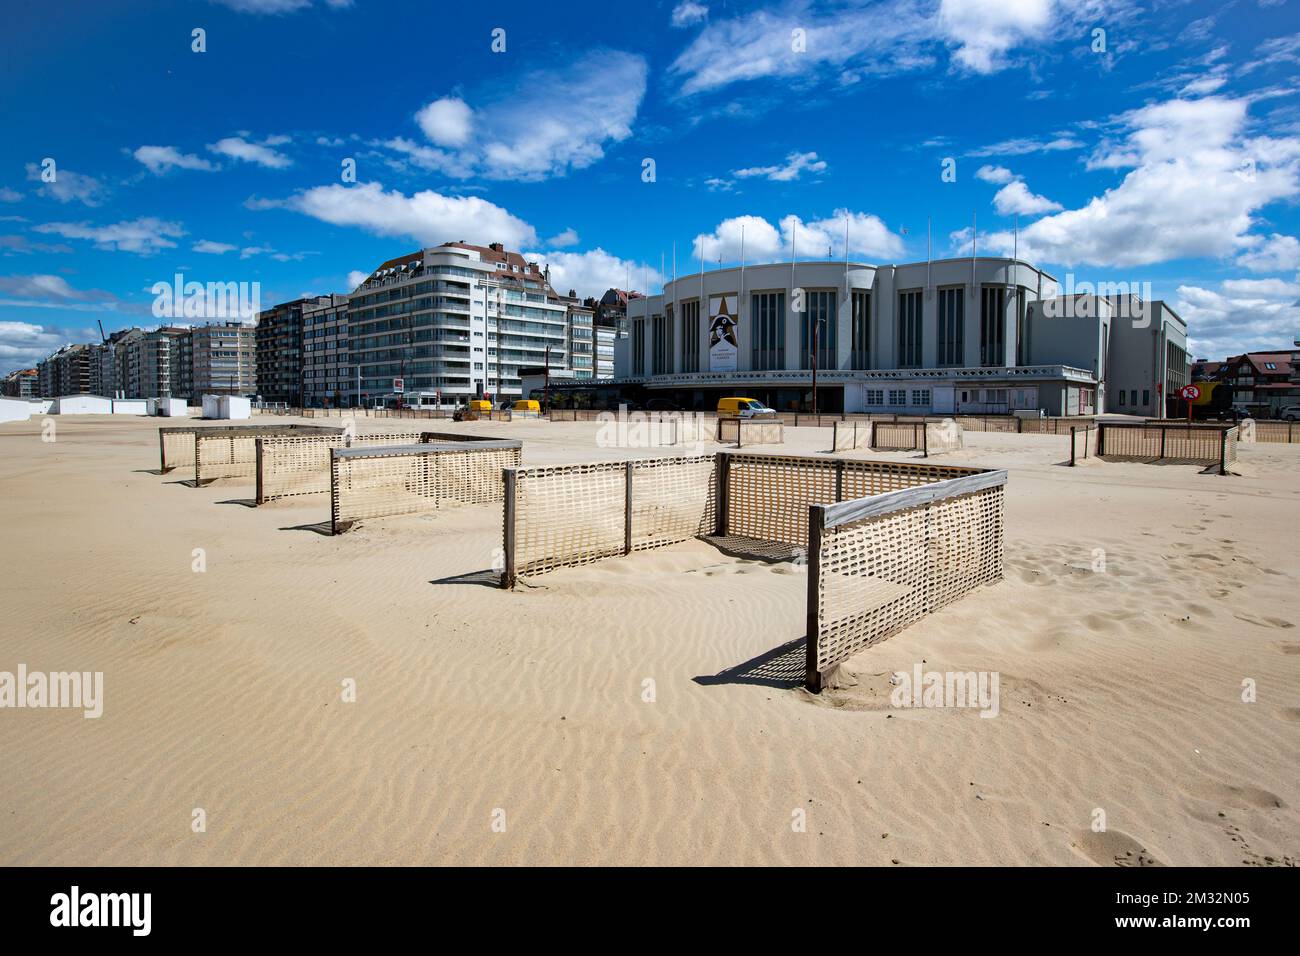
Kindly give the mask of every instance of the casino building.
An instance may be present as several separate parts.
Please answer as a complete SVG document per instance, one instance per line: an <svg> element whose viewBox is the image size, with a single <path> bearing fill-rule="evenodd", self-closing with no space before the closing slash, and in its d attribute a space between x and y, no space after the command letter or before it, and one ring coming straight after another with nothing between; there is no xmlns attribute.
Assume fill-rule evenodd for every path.
<svg viewBox="0 0 1300 956"><path fill-rule="evenodd" d="M970 257L893 265L821 261L764 264L707 271L666 283L661 294L628 300L626 333L615 342L615 384L686 409L710 409L722 395L751 396L779 410L809 410L815 364L818 409L829 412L1000 414L1038 410L1055 416L1138 410L1114 407L1107 394L1113 357L1123 359L1125 399L1137 392L1146 399L1145 412L1160 418L1168 384L1187 381L1186 325L1167 305L1130 296L1057 296L1057 279L1021 259Z"/></svg>

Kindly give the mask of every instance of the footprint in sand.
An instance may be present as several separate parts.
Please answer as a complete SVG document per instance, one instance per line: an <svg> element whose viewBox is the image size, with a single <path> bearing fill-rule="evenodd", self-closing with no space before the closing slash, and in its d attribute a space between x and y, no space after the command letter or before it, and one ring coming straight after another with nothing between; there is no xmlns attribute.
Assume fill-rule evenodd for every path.
<svg viewBox="0 0 1300 956"><path fill-rule="evenodd" d="M1279 796L1262 788L1247 784L1239 785L1225 783L1217 781L1209 781L1192 788L1182 788L1184 793L1193 798L1241 809L1285 809L1287 805Z"/></svg>
<svg viewBox="0 0 1300 956"><path fill-rule="evenodd" d="M1290 655L1300 655L1300 643L1292 642L1277 642L1277 645L1283 654Z"/></svg>
<svg viewBox="0 0 1300 956"><path fill-rule="evenodd" d="M1286 629L1293 628L1295 624L1284 619L1273 617L1242 614L1238 614L1234 616L1239 620L1259 626Z"/></svg>
<svg viewBox="0 0 1300 956"><path fill-rule="evenodd" d="M1122 831L1114 830L1098 833L1088 830L1075 831L1070 847L1073 852L1100 866L1149 867L1167 865L1132 837Z"/></svg>
<svg viewBox="0 0 1300 956"><path fill-rule="evenodd" d="M1300 707L1276 707L1273 711L1275 717L1280 720L1295 723L1300 723Z"/></svg>

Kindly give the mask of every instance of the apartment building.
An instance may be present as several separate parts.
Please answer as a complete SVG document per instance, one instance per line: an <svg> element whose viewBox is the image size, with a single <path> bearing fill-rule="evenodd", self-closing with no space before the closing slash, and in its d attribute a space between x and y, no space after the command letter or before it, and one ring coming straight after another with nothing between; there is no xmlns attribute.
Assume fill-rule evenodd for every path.
<svg viewBox="0 0 1300 956"><path fill-rule="evenodd" d="M189 358L190 399L197 399L206 394L249 396L258 391L256 332L254 326L237 321L226 321L191 328L186 348Z"/></svg>
<svg viewBox="0 0 1300 956"><path fill-rule="evenodd" d="M295 300L277 305L259 314L255 335L257 391L263 401L282 402L295 406L302 406L304 397L303 330L303 313L305 308L317 306L329 298L322 296Z"/></svg>
<svg viewBox="0 0 1300 956"><path fill-rule="evenodd" d="M350 360L361 365L361 402L372 404L392 399L395 380L402 380L406 394L429 393L445 404L485 396L500 402L521 396L520 368L545 365L548 347L552 366L565 367L568 362L568 310L537 265L497 243L478 247L461 241L419 250L384 262L349 296L348 332Z"/></svg>
<svg viewBox="0 0 1300 956"><path fill-rule="evenodd" d="M352 407L356 405L357 391L355 370L350 361L348 348L349 330L348 296L330 294L305 307L303 311L303 347L305 404L314 407Z"/></svg>
<svg viewBox="0 0 1300 956"><path fill-rule="evenodd" d="M93 394L92 385L98 381L99 353L88 344L70 344L62 347L37 365L37 375L41 397L56 397L81 394Z"/></svg>
<svg viewBox="0 0 1300 956"><path fill-rule="evenodd" d="M9 373L0 382L0 393L7 397L22 398L31 398L39 395L39 376L36 368L15 370Z"/></svg>

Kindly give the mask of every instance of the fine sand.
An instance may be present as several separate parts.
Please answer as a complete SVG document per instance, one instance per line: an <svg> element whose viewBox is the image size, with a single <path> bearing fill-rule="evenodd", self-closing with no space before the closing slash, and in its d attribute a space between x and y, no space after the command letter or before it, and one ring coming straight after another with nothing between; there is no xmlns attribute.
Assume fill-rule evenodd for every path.
<svg viewBox="0 0 1300 956"><path fill-rule="evenodd" d="M41 441L41 420L0 425L0 671L103 671L103 717L68 710L0 709L0 864L1049 864L1294 865L1300 854L1300 566L1300 445L1242 445L1240 474L1221 478L1191 466L1092 462L1068 469L1068 438L967 433L965 449L934 460L1007 468L1005 581L980 589L847 663L842 685L815 698L800 687L806 579L796 566L736 560L699 541L553 573L506 593L486 573L501 542L500 505L453 507L434 515L371 520L337 539L317 533L329 500L316 496L251 508L252 484L232 481L191 488L192 468L158 476L157 420L58 417L55 443ZM999 672L1000 715L985 720L972 710L891 708L891 672L923 669ZM481 423L433 426L523 439L525 465L672 452L597 448L595 423ZM785 451L825 452L831 429L787 428ZM361 420L360 430L391 430L397 422ZM356 702L341 700L346 680L356 684ZM1258 700L1241 700L1248 679Z"/></svg>

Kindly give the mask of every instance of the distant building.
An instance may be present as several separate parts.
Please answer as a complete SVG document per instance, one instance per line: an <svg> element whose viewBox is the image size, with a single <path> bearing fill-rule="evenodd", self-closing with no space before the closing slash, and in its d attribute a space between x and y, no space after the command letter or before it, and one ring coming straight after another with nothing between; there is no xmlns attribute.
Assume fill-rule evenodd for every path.
<svg viewBox="0 0 1300 956"><path fill-rule="evenodd" d="M94 375L97 380L99 360L98 352L86 344L69 344L61 348L37 365L39 390L42 397L56 397L81 394L92 394L92 364L96 369Z"/></svg>
<svg viewBox="0 0 1300 956"><path fill-rule="evenodd" d="M196 401L206 394L248 396L256 394L258 389L256 332L254 326L237 321L227 321L195 327L189 331L188 346L190 361L190 390L187 396Z"/></svg>
<svg viewBox="0 0 1300 956"><path fill-rule="evenodd" d="M39 376L36 368L15 370L6 375L0 383L0 393L7 397L24 398L36 397L39 392Z"/></svg>
<svg viewBox="0 0 1300 956"><path fill-rule="evenodd" d="M325 297L314 297L295 300L277 305L260 313L255 332L257 391L263 401L286 403L293 406L302 406L305 393L303 375L303 312L306 307L319 305Z"/></svg>
<svg viewBox="0 0 1300 956"><path fill-rule="evenodd" d="M1233 408L1243 415L1265 418L1275 417L1280 407L1300 403L1300 384L1294 350L1279 350L1252 352L1230 357L1221 362L1199 360L1193 367L1196 377L1202 381L1214 380L1228 382L1233 388Z"/></svg>
<svg viewBox="0 0 1300 956"><path fill-rule="evenodd" d="M349 337L348 296L332 294L318 299L303 309L303 347L305 404L312 407L353 407L358 403L355 370L350 362L348 345Z"/></svg>

